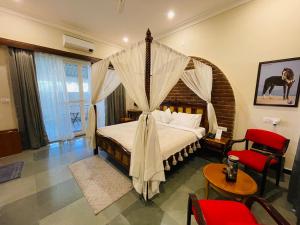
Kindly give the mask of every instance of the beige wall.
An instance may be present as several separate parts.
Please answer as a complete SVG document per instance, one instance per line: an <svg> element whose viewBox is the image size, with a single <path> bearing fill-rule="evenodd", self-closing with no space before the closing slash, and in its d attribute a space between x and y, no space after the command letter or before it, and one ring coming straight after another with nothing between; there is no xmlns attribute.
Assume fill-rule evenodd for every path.
<svg viewBox="0 0 300 225"><path fill-rule="evenodd" d="M10 12L0 8L0 37L29 43L43 46L77 53L82 54L88 55L100 58L104 58L121 49L117 46L113 45L104 43L94 40L85 37L83 32L80 36L65 30L60 29L56 27L50 26L28 18ZM63 34L68 34L75 37L80 37L93 42L96 46L95 51L91 54L69 49L63 47Z"/></svg>
<svg viewBox="0 0 300 225"><path fill-rule="evenodd" d="M234 90L236 101L236 110L235 129L234 136L237 138L243 136L247 128L261 128L276 131L291 139L290 145L286 157L286 162L285 167L291 169L296 149L296 145L300 134L300 108L268 107L254 106L253 103L258 67L258 62L293 57L300 57L300 51L299 39L300 33L300 0L254 0L244 5L226 12L222 14L175 33L160 40L164 43L188 55L203 57L218 66L225 74L228 78ZM272 116L281 118L282 122L274 129L271 124L262 123L263 116Z"/></svg>
<svg viewBox="0 0 300 225"><path fill-rule="evenodd" d="M0 37L29 43L76 53L89 55L95 57L104 58L119 50L120 50L120 47L104 43L87 38L83 35L79 36L64 30L30 19L2 9L0 7ZM16 118L13 105L13 98L10 93L8 78L7 58L6 54L8 49L0 46L0 97L7 97L12 101L8 104L2 104L0 101L0 130L12 129L17 127ZM82 37L95 43L96 49L92 54L81 52L64 48L62 38L63 34L69 34L73 36Z"/></svg>
<svg viewBox="0 0 300 225"><path fill-rule="evenodd" d="M17 126L16 116L13 104L12 92L11 94L10 90L10 85L8 65L8 50L5 46L0 46L0 130L6 130L16 128ZM9 102L5 103L1 101L4 98L9 99Z"/></svg>

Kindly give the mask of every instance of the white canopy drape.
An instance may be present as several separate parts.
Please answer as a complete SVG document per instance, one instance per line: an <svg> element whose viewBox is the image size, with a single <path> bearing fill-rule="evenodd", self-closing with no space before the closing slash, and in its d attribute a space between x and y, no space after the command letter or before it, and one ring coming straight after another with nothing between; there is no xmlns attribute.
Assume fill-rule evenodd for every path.
<svg viewBox="0 0 300 225"><path fill-rule="evenodd" d="M109 62L110 62L107 58L97 63L93 64L92 68L91 89L92 93L91 102L88 115L88 127L86 132L86 136L89 140L90 144L94 149L96 147L95 136L96 118L95 111L93 105L100 101L104 99L109 95L120 85L120 81L119 76L116 75L115 71L111 70L108 70Z"/></svg>
<svg viewBox="0 0 300 225"><path fill-rule="evenodd" d="M133 183L134 187L138 193L143 194L144 198L152 198L155 194L159 193L159 185L161 181L165 181L163 162L160 150L159 140L158 138L155 121L150 112L160 105L173 86L177 83L189 60L189 58L172 50L169 48L154 41L151 46L151 65L152 75L150 91L150 104L148 104L145 89L145 42L143 41L135 45L130 49L121 52L111 57L111 62L120 77L121 81L129 95L143 111L142 115L140 116L133 147L131 154L130 175L133 179Z"/></svg>
<svg viewBox="0 0 300 225"><path fill-rule="evenodd" d="M202 99L206 101L207 103L207 114L209 125L209 130L210 132L215 131L218 127L217 119L216 116L214 108L211 102L211 95L213 79L212 78L212 68L209 66L203 63L193 59L193 61L195 69L191 70L185 70L181 78L184 83L196 94Z"/></svg>

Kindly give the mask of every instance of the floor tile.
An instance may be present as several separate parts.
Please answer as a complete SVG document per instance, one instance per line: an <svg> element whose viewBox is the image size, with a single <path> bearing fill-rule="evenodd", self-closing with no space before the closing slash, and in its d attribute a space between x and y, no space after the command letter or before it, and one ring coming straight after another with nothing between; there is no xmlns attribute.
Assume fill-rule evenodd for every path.
<svg viewBox="0 0 300 225"><path fill-rule="evenodd" d="M40 219L45 217L58 210L72 203L82 197L81 192L74 179L69 180L64 182L42 191L31 195L6 205L1 208L0 213L0 225L29 224L37 224Z"/></svg>
<svg viewBox="0 0 300 225"><path fill-rule="evenodd" d="M30 177L20 178L13 180L0 184L0 207L26 197L35 193L36 193L36 184L35 180L33 176Z"/></svg>
<svg viewBox="0 0 300 225"><path fill-rule="evenodd" d="M136 201L140 201L138 196L137 195L134 191L130 191L130 192L123 196L122 198L115 202L111 205L106 208L97 215L105 217L108 221L111 221L121 214L124 211L136 202Z"/></svg>
<svg viewBox="0 0 300 225"><path fill-rule="evenodd" d="M159 204L161 209L169 215L176 221L180 224L184 224L186 220L186 213L188 201L188 194L192 192L188 187L182 186L178 189L171 195L161 203Z"/></svg>
<svg viewBox="0 0 300 225"><path fill-rule="evenodd" d="M36 181L36 186L37 192L43 190L60 183L72 178L72 175L68 167L66 166L59 166L41 173L39 173L34 176Z"/></svg>
<svg viewBox="0 0 300 225"><path fill-rule="evenodd" d="M109 223L110 225L119 224L120 224L120 221L126 221L127 224L134 225L148 225L161 224L162 220L163 220L164 214L163 210L155 204L156 203L150 202L146 203L142 201L136 201L136 202L124 211L123 210L121 218L117 217Z"/></svg>
<svg viewBox="0 0 300 225"><path fill-rule="evenodd" d="M27 150L17 154L1 158L0 159L0 166L8 164L19 161L24 161L25 163L34 161L33 160L33 151L29 150Z"/></svg>
<svg viewBox="0 0 300 225"><path fill-rule="evenodd" d="M92 209L90 207L87 202L85 198L80 198L80 199L53 213L45 217L39 221L39 225L94 225L103 225L108 224L108 220L105 216L101 215L99 215L95 216Z"/></svg>

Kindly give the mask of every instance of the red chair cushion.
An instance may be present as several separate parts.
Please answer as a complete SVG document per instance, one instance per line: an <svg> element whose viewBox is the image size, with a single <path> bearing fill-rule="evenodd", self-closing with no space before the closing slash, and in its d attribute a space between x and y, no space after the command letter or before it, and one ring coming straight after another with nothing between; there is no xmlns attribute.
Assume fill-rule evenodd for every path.
<svg viewBox="0 0 300 225"><path fill-rule="evenodd" d="M234 155L238 157L239 157L239 162L259 172L262 172L264 168L266 162L268 158L268 156L262 154L251 150L247 150L237 151L233 150L228 152L228 155ZM270 163L270 165L276 164L277 162L277 160L276 159L272 159Z"/></svg>
<svg viewBox="0 0 300 225"><path fill-rule="evenodd" d="M276 133L269 131L258 129L248 129L246 133L245 138L250 141L264 145L270 147L279 152L284 153L287 139L284 137Z"/></svg>
<svg viewBox="0 0 300 225"><path fill-rule="evenodd" d="M233 222L229 222L231 223L226 223L226 225L259 225L256 223L251 223L237 222L239 223Z"/></svg>
<svg viewBox="0 0 300 225"><path fill-rule="evenodd" d="M198 204L199 204L205 220L208 225L217 225L242 224L257 225L257 222L255 218L252 214L250 210L243 204L239 202L222 200L198 200ZM194 215L196 215L194 208L192 208Z"/></svg>

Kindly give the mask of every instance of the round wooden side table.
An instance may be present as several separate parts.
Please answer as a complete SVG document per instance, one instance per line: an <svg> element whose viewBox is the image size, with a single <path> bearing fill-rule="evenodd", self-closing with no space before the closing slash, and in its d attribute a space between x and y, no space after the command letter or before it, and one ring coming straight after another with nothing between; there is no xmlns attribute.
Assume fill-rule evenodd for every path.
<svg viewBox="0 0 300 225"><path fill-rule="evenodd" d="M205 178L206 182L206 187L205 196L207 200L209 193L209 188L212 188L222 195L243 201L246 197L255 194L257 191L257 185L255 181L246 173L239 169L237 176L237 182L230 182L226 181L226 176L223 172L223 170L226 166L225 164L211 163L203 167L203 174Z"/></svg>

